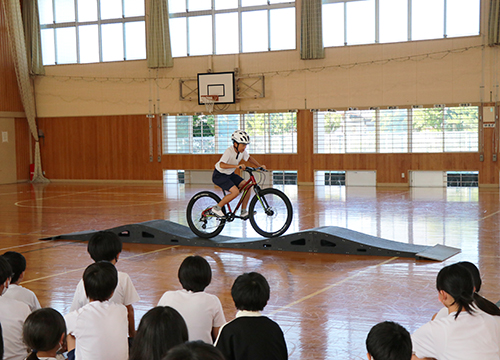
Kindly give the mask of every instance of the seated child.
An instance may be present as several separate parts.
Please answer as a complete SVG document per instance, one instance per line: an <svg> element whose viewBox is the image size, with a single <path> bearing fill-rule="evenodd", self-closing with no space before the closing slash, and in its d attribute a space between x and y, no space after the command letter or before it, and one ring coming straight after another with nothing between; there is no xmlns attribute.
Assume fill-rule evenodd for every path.
<svg viewBox="0 0 500 360"><path fill-rule="evenodd" d="M369 360L411 360L412 356L412 346L410 334L405 328L398 324L390 321L386 321L377 324L371 328L366 339L367 356Z"/></svg>
<svg viewBox="0 0 500 360"><path fill-rule="evenodd" d="M500 310L497 305L488 300L480 295L479 292L482 285L482 281L479 270L476 265L470 262L466 261L456 262L456 264L463 267L469 271L472 276L473 283L474 287L474 295L473 293L474 300L474 304L483 306L481 308L487 308L489 313L497 315L500 315ZM448 316L448 309L444 306L438 313L433 316L432 320L439 319Z"/></svg>
<svg viewBox="0 0 500 360"><path fill-rule="evenodd" d="M25 303L29 306L31 311L34 311L41 308L40 304L34 292L19 285L24 278L25 273L26 269L26 260L24 256L18 252L8 251L2 255L9 263L12 267L13 273L9 286L8 290L5 294L6 297L12 298Z"/></svg>
<svg viewBox="0 0 500 360"><path fill-rule="evenodd" d="M94 234L89 241L87 249L91 257L95 262L102 261L106 261L111 262L115 266L122 250L122 243L120 238L115 233L108 231L102 231ZM137 302L140 298L128 274L118 271L118 285L110 301L114 303L125 305L127 309L128 317L128 332L130 337L134 337L135 333L135 323L133 303ZM82 279L77 286L70 311L77 310L89 302L84 287Z"/></svg>
<svg viewBox="0 0 500 360"><path fill-rule="evenodd" d="M253 360L257 359L276 360L288 359L287 347L282 330L277 323L267 317L261 315L260 311L266 306L270 296L270 288L266 279L260 273L253 272L240 275L235 281L231 290L231 294L238 312L235 319L225 324L221 329L215 346L220 350L227 360Z"/></svg>
<svg viewBox="0 0 500 360"><path fill-rule="evenodd" d="M63 316L57 311L51 308L44 308L35 311L30 314L26 320L23 327L23 338L25 343L31 351L30 355L25 360L56 360L57 353L61 353L65 350L66 338L66 325Z"/></svg>
<svg viewBox="0 0 500 360"><path fill-rule="evenodd" d="M426 323L412 334L413 359L426 358L434 358L443 360L500 359L500 316L496 312L492 313L488 307L483 307L482 302L474 302L474 284L470 272L464 267L458 264L452 264L441 269L436 280L436 285L439 300L448 309L448 315Z"/></svg>
<svg viewBox="0 0 500 360"><path fill-rule="evenodd" d="M115 303L109 301L118 283L118 274L114 265L109 262L97 262L87 267L83 275L84 288L90 302L81 308L71 312L65 316L67 329L68 359L85 360L128 360L127 317L127 310L124 305Z"/></svg>
<svg viewBox="0 0 500 360"><path fill-rule="evenodd" d="M225 360L225 359L221 352L216 348L212 345L206 343L202 341L192 341L194 342L189 342L176 346L167 353L163 360Z"/></svg>
<svg viewBox="0 0 500 360"><path fill-rule="evenodd" d="M23 324L25 320L31 312L27 304L20 301L3 296L8 288L13 271L9 263L4 257L0 256L0 323L2 327L4 348L4 360L23 360L27 355L27 350L22 339L22 332Z"/></svg>
<svg viewBox="0 0 500 360"><path fill-rule="evenodd" d="M130 355L129 360L161 360L171 348L188 340L188 332L185 321L179 313L174 308L159 306L148 311L143 317L139 325L138 330L134 339Z"/></svg>
<svg viewBox="0 0 500 360"><path fill-rule="evenodd" d="M201 340L207 343L212 344L217 337L220 327L226 322L221 303L217 296L204 292L205 288L210 284L212 275L211 268L208 262L202 256L190 256L184 259L178 270L178 278L183 287L183 290L171 291L167 291L160 299L158 306L169 306L177 310L182 316L186 322L190 341L197 340Z"/></svg>

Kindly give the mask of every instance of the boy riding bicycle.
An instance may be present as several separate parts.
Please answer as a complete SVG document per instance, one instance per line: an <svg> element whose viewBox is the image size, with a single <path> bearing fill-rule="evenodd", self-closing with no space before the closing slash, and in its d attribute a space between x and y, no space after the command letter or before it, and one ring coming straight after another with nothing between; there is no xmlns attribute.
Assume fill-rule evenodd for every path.
<svg viewBox="0 0 500 360"><path fill-rule="evenodd" d="M225 217L222 209L225 205L234 199L239 195L240 191L244 184L243 178L233 172L238 168L243 170L247 167L243 164L239 164L241 160L248 161L257 167L261 167L265 169L266 165L261 165L247 152L246 147L250 142L250 137L244 130L236 130L231 137L233 145L227 148L220 159L215 165L212 180L214 184L229 192L218 204L211 209L213 214L219 217ZM241 215L242 219L248 219L247 205L249 198L249 191L242 202Z"/></svg>

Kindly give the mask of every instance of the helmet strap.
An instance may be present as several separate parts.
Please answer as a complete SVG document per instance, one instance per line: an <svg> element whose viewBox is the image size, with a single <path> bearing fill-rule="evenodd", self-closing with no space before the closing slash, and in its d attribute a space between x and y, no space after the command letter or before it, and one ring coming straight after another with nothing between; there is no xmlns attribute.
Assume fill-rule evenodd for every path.
<svg viewBox="0 0 500 360"><path fill-rule="evenodd" d="M239 153L240 153L238 149L239 145L239 143L235 141L233 141L233 146L234 148L237 153L236 159L238 159Z"/></svg>

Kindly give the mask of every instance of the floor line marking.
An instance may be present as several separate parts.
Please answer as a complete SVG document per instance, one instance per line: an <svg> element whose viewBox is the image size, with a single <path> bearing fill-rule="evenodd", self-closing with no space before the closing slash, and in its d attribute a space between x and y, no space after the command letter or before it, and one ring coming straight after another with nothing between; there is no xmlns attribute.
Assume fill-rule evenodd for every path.
<svg viewBox="0 0 500 360"><path fill-rule="evenodd" d="M86 269L86 267L81 267L83 268L79 268L56 274L54 274L38 278L25 281L21 282L20 285L47 279L52 278L59 276L64 275L78 271L81 271ZM151 254L175 248L181 246L179 245L174 245L172 246L167 247L160 249L151 251L126 257L120 258L120 260L126 260L137 257Z"/></svg>
<svg viewBox="0 0 500 360"><path fill-rule="evenodd" d="M270 315L273 315L284 310L302 302L311 298L327 291L344 283L345 282L350 280L362 274L373 267L369 267L356 273L344 279L337 282L317 291L306 296L291 303L271 312ZM374 266L377 267L383 265L392 261L400 257L392 257L392 258L384 261Z"/></svg>
<svg viewBox="0 0 500 360"><path fill-rule="evenodd" d="M488 218L498 214L500 213L500 211L497 211L484 217L479 219L478 221L482 221Z"/></svg>
<svg viewBox="0 0 500 360"><path fill-rule="evenodd" d="M12 249L29 246L38 244L50 242L55 240L43 240L45 241L40 241L32 243L20 245L13 246L4 248L0 248L0 251L4 251L7 250Z"/></svg>

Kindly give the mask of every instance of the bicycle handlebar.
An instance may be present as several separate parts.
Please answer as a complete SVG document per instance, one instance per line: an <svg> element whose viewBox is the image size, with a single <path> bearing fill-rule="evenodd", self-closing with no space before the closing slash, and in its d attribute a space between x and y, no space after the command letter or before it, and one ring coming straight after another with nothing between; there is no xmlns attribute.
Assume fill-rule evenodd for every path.
<svg viewBox="0 0 500 360"><path fill-rule="evenodd" d="M257 171L268 172L268 170L261 167L257 167L257 168L247 166L244 171L246 171L250 173L254 171Z"/></svg>

